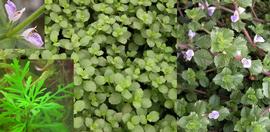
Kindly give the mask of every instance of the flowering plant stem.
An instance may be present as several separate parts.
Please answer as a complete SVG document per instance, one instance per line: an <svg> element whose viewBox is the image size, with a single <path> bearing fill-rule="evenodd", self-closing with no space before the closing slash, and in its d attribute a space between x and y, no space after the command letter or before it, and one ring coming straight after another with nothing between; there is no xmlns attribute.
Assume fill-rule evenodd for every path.
<svg viewBox="0 0 270 132"><path fill-rule="evenodd" d="M14 35L15 34L20 31L35 20L41 15L42 15L45 10L45 5L42 6L27 18L22 22L16 26L16 27L9 31L5 34L0 36L0 40L2 40Z"/></svg>

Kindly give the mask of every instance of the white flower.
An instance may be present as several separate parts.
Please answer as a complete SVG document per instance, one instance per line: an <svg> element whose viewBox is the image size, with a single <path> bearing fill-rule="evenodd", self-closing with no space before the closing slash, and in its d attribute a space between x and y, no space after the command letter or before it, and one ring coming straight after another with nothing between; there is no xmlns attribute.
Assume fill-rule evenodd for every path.
<svg viewBox="0 0 270 132"><path fill-rule="evenodd" d="M190 49L185 52L183 52L185 60L190 61L194 55L194 51L191 49Z"/></svg>
<svg viewBox="0 0 270 132"><path fill-rule="evenodd" d="M216 7L212 6L210 7L208 7L208 15L211 16L213 15L215 10L216 10Z"/></svg>
<svg viewBox="0 0 270 132"><path fill-rule="evenodd" d="M196 32L194 32L191 30L189 30L188 33L189 38L191 39L195 37L196 36Z"/></svg>
<svg viewBox="0 0 270 132"><path fill-rule="evenodd" d="M239 7L238 8L239 14L243 14L241 13L245 12L245 8Z"/></svg>
<svg viewBox="0 0 270 132"><path fill-rule="evenodd" d="M204 3L198 3L200 4L198 4L200 9L205 9L205 7L206 6L207 8L209 5L207 1ZM205 4L205 5L204 7L204 5Z"/></svg>
<svg viewBox="0 0 270 132"><path fill-rule="evenodd" d="M252 64L252 63L251 59L244 58L241 60L241 64L242 63L244 68L250 68Z"/></svg>
<svg viewBox="0 0 270 132"><path fill-rule="evenodd" d="M219 116L219 112L215 110L212 111L212 112L208 114L208 118L211 119L218 119Z"/></svg>
<svg viewBox="0 0 270 132"><path fill-rule="evenodd" d="M254 43L261 42L265 42L264 38L261 36L256 34L254 37L254 41L253 39Z"/></svg>

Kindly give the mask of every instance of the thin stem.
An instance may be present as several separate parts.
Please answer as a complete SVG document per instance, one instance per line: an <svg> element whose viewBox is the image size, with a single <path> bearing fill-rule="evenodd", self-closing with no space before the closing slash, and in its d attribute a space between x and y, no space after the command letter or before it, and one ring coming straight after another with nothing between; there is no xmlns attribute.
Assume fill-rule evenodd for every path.
<svg viewBox="0 0 270 132"><path fill-rule="evenodd" d="M217 68L211 68L213 69L209 69L205 71L206 73L211 72L217 70Z"/></svg>
<svg viewBox="0 0 270 132"><path fill-rule="evenodd" d="M216 5L217 7L225 11L232 13L234 13L234 11L226 7L220 5Z"/></svg>
<svg viewBox="0 0 270 132"><path fill-rule="evenodd" d="M12 30L5 34L0 36L0 40L4 39L8 37L12 36L23 29L25 27L30 24L35 20L41 15L42 15L45 10L45 5L42 6L37 10L30 16L18 25Z"/></svg>
<svg viewBox="0 0 270 132"><path fill-rule="evenodd" d="M204 28L201 28L201 30L202 30L208 34L212 34L211 33L208 29Z"/></svg>
<svg viewBox="0 0 270 132"><path fill-rule="evenodd" d="M208 93L206 92L201 90L195 89L194 90L194 91L200 94L204 94L204 95Z"/></svg>
<svg viewBox="0 0 270 132"><path fill-rule="evenodd" d="M258 19L258 18L254 9L254 8L256 1L253 1L251 8L252 13L255 18Z"/></svg>
<svg viewBox="0 0 270 132"><path fill-rule="evenodd" d="M180 4L178 0L177 1L177 9L181 17L183 17L184 16L180 8L179 9Z"/></svg>
<svg viewBox="0 0 270 132"><path fill-rule="evenodd" d="M251 45L254 47L256 47L256 45L253 41L248 32L245 27L242 31Z"/></svg>

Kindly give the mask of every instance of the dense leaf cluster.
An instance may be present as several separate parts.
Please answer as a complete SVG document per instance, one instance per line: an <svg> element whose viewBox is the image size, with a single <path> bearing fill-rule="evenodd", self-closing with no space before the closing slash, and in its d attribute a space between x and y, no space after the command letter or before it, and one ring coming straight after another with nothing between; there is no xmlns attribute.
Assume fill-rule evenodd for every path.
<svg viewBox="0 0 270 132"><path fill-rule="evenodd" d="M37 51L29 56L32 58L39 58L39 54L43 58L64 58L71 57L75 63L75 75L74 82L77 87L75 88L74 107L74 128L78 131L112 131L137 131L135 132L145 131L149 132L154 131L176 131L177 92L176 69L176 55L173 54L179 27L176 16L177 12L175 6L177 1L171 0L122 0L118 1L110 0L99 1L89 0L45 0L47 12L46 17L46 27L45 31L46 37L46 50L42 51Z"/></svg>
<svg viewBox="0 0 270 132"><path fill-rule="evenodd" d="M190 1L180 0L178 9L179 15L180 27L178 31L183 34L178 41L179 52L178 65L178 85L180 98L177 101L179 107L177 112L179 119L177 123L180 131L194 132L199 131L218 131L233 132L231 131L265 132L270 131L269 107L270 103L269 94L269 59L270 26L269 1L261 0L221 0L217 1L213 0L194 0ZM195 53L192 54L191 50Z"/></svg>

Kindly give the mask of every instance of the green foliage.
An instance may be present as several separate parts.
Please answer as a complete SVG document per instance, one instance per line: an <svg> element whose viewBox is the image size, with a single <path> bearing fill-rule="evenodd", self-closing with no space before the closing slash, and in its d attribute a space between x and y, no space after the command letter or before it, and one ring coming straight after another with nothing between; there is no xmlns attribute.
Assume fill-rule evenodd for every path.
<svg viewBox="0 0 270 132"><path fill-rule="evenodd" d="M243 77L243 75L238 73L234 74L232 74L232 71L230 69L226 68L224 68L221 73L217 74L213 79L214 83L229 91L233 90L237 90L238 86L242 83Z"/></svg>
<svg viewBox="0 0 270 132"><path fill-rule="evenodd" d="M183 132L217 131L232 132L266 132L270 131L269 119L270 79L270 53L269 39L270 35L269 28L270 13L269 10L270 2L262 0L221 0L217 1L213 0L194 0L190 1L184 0L178 0L178 15L177 46L177 79L178 85L177 96L174 109L178 117L177 121L178 131ZM165 93L167 89L159 88L159 90ZM171 103L167 102L165 106L169 107Z"/></svg>
<svg viewBox="0 0 270 132"><path fill-rule="evenodd" d="M46 49L49 52L41 52L29 53L33 57L38 57L43 53L41 57L70 58L74 60L74 83L76 87L74 91L75 96L74 103L74 131L106 131L110 132L119 131L145 131L146 129L150 131L167 131L176 132L177 129L175 113L176 106L175 102L178 97L175 62L177 58L174 54L177 34L177 16L176 1L172 0L161 1L141 0L122 0L118 1L108 0L103 1L83 0L76 0L70 1L66 0L52 1L44 1L47 9L45 20ZM171 114L161 114L168 111L173 111ZM65 51L60 56L59 51ZM163 125L169 122L173 122L169 125Z"/></svg>
<svg viewBox="0 0 270 132"><path fill-rule="evenodd" d="M12 72L4 74L3 78L0 80L1 84L0 95L0 111L1 109L0 118L0 128L5 131L20 132L45 131L68 131L64 123L62 123L63 114L64 110L64 106L58 103L57 100L64 98L63 94L69 94L68 89L73 85L68 85L64 87L59 85L56 92L46 92L48 88L44 88L44 80L42 79L37 82L32 80L32 76L28 76L29 72L30 61L27 62L24 67L21 67L18 60L14 59L12 64L8 65L9 69L10 67Z"/></svg>

